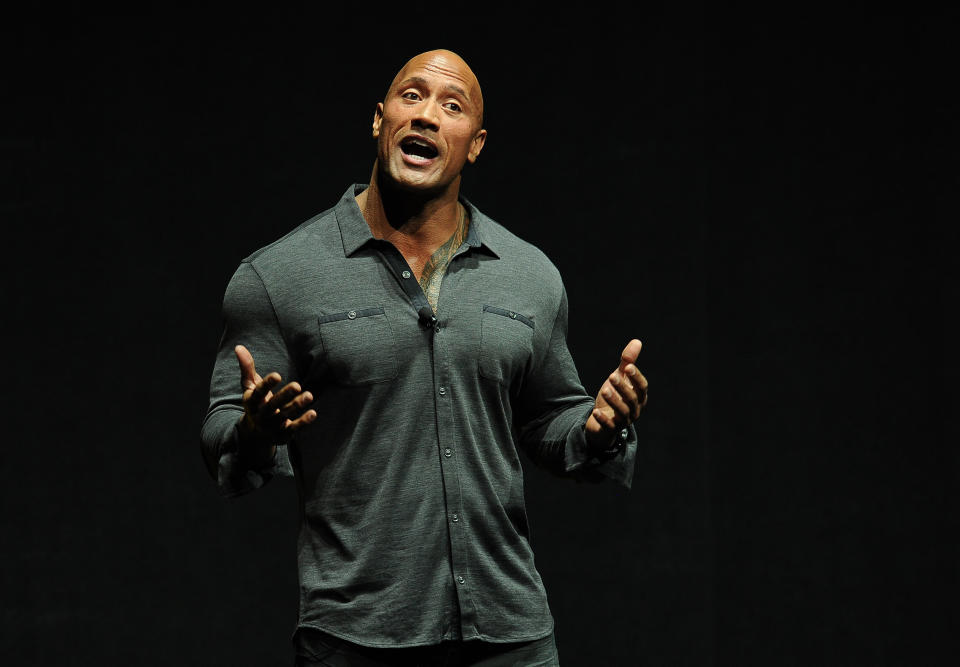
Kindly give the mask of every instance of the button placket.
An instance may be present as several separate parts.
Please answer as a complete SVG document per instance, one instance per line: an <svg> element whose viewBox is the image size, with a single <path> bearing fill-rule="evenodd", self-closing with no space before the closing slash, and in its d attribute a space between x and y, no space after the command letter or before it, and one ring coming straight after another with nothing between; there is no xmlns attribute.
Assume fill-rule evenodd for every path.
<svg viewBox="0 0 960 667"><path fill-rule="evenodd" d="M470 448L456 440L456 421L454 415L453 387L445 380L456 381L450 370L451 358L444 337L437 335L450 324L445 320L442 326L435 313L444 312L443 305L456 293L450 290L458 282L445 275L441 291L439 308L434 311L435 316L425 328L428 334L423 342L431 347L434 396L433 407L436 419L437 441L440 457L436 460L443 482L442 494L447 508L462 508L460 461L453 459L453 444L465 449L456 451L458 456L469 455ZM458 591L456 599L459 615L456 621L464 633L472 629L476 619L475 605L470 588L466 587L466 576L461 573L469 571L469 529L462 514L447 509L451 572ZM391 277L410 302L420 327L426 322L420 312L429 304L410 267L394 247L385 246L380 253L392 270ZM468 249L465 243L454 256L462 254Z"/></svg>
<svg viewBox="0 0 960 667"><path fill-rule="evenodd" d="M439 458L438 462L444 482L443 492L447 508L457 508L457 512L447 509L447 530L449 538L452 583L458 588L457 603L460 615L461 632L467 632L475 621L475 610L470 587L465 584L469 568L469 527L459 509L464 506L461 494L460 463L454 456L455 446L460 446L455 437L456 431L453 420L453 375L450 371L449 351L442 336L432 335L432 343L434 367L433 372L434 405L437 417ZM442 311L445 296L451 282L445 279L438 312ZM435 334L447 327L435 321L433 329ZM458 457L469 451L467 447L456 452Z"/></svg>

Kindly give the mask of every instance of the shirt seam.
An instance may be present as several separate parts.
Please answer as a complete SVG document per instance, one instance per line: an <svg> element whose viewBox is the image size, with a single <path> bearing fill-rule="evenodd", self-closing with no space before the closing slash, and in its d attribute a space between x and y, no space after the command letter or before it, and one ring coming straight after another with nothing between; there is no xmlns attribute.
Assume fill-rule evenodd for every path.
<svg viewBox="0 0 960 667"><path fill-rule="evenodd" d="M430 641L406 644L380 643L372 643L361 638L324 627L314 623L306 622L299 622L297 628L308 628L315 629L346 641L365 647L391 649L412 648L436 645L445 640L440 640L440 642ZM498 639L477 631L478 637L481 641L499 644L532 641L545 638L555 631L555 621L550 614L550 623L546 632L539 631L532 634L508 639Z"/></svg>
<svg viewBox="0 0 960 667"><path fill-rule="evenodd" d="M554 334L561 309L561 306L563 301L565 289L561 283L561 291L559 300L557 302L553 319L549 330L549 334L546 338L546 345L548 351ZM535 367L531 368L530 376L534 376L539 371L540 367L549 355L544 352L535 362Z"/></svg>
<svg viewBox="0 0 960 667"><path fill-rule="evenodd" d="M269 303L278 330L283 340L287 356L290 361L292 367L296 368L296 361L294 357L291 353L290 343L288 337L280 320L270 292L261 274L252 261L248 261L249 266L259 280ZM297 370L299 375L299 368Z"/></svg>

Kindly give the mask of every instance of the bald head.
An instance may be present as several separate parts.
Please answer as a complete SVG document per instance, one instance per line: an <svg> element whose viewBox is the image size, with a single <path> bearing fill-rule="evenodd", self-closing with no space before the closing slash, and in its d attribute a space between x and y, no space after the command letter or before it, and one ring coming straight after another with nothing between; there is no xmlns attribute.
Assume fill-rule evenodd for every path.
<svg viewBox="0 0 960 667"><path fill-rule="evenodd" d="M482 92L477 78L467 63L458 54L442 48L421 53L408 60L391 82L390 90L396 86L415 75L416 71L422 69L444 75L458 81L476 119L478 129L483 126L483 101Z"/></svg>

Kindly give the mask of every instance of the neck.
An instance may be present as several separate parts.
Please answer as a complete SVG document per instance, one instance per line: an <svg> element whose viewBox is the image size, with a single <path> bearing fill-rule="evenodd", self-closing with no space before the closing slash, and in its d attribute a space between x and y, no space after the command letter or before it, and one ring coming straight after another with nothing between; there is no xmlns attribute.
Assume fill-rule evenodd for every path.
<svg viewBox="0 0 960 667"><path fill-rule="evenodd" d="M374 237L390 241L399 248L416 248L429 253L444 243L457 229L461 215L461 207L458 201L459 176L444 191L420 194L401 190L380 179L376 163L371 174L370 186L355 199Z"/></svg>

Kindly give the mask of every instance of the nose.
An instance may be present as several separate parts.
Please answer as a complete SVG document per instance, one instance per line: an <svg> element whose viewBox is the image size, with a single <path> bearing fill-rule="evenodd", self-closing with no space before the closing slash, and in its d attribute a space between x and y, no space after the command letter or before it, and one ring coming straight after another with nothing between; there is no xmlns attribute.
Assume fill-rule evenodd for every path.
<svg viewBox="0 0 960 667"><path fill-rule="evenodd" d="M411 121L414 125L428 129L439 130L439 124L440 120L438 103L434 98L429 98L415 108L417 112Z"/></svg>

